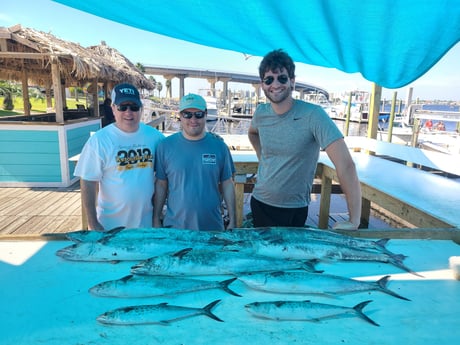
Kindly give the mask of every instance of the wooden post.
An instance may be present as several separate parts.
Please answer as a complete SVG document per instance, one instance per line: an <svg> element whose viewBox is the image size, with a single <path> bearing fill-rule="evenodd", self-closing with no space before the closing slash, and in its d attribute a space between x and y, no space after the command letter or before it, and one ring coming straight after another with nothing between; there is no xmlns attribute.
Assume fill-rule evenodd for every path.
<svg viewBox="0 0 460 345"><path fill-rule="evenodd" d="M93 100L93 115L94 117L98 117L100 116L99 109L99 105L98 86L98 81L96 77L93 81L93 87L91 91L92 96Z"/></svg>
<svg viewBox="0 0 460 345"><path fill-rule="evenodd" d="M24 67L22 70L22 85L23 101L24 115L30 115L30 109L31 111L30 102L28 88L28 82L27 71Z"/></svg>
<svg viewBox="0 0 460 345"><path fill-rule="evenodd" d="M328 177L322 172L321 192L320 205L320 211L318 223L318 228L323 229L328 229L328 223L330 210L330 206L332 186L332 179Z"/></svg>
<svg viewBox="0 0 460 345"><path fill-rule="evenodd" d="M243 217L244 195L244 185L246 181L246 176L245 174L243 175L236 175L234 180L235 186L236 208L236 225L237 227L241 227L243 222Z"/></svg>
<svg viewBox="0 0 460 345"><path fill-rule="evenodd" d="M377 83L372 83L372 91L370 103L369 116L368 129L368 133L367 137L370 138L376 139L377 137L378 123L380 104L381 95L382 91L382 87L376 84Z"/></svg>
<svg viewBox="0 0 460 345"><path fill-rule="evenodd" d="M348 136L349 132L349 127L351 112L351 106L352 96L352 92L349 93L347 108L346 113L346 118L344 132L344 136Z"/></svg>
<svg viewBox="0 0 460 345"><path fill-rule="evenodd" d="M60 123L64 123L63 104L61 88L61 80L59 67L58 62L56 57L51 57L51 64L52 80L54 93L55 105L54 104L56 115L56 122Z"/></svg>
<svg viewBox="0 0 460 345"><path fill-rule="evenodd" d="M393 95L391 106L390 114L389 118L388 131L388 135L387 140L388 142L392 142L392 138L393 126L395 114L395 109L397 94L397 92L394 92Z"/></svg>

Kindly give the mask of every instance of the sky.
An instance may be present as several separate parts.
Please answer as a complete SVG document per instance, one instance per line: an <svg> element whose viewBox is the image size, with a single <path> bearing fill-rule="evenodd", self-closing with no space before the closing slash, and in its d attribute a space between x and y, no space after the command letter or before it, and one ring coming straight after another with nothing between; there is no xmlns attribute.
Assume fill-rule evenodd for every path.
<svg viewBox="0 0 460 345"><path fill-rule="evenodd" d="M203 46L141 30L111 21L47 0L14 0L4 2L0 8L0 27L9 27L20 23L24 27L51 33L61 39L78 43L83 46L97 45L104 41L124 55L135 64L189 68L244 73L255 75L262 57L253 56L247 59L242 53ZM412 83L400 89L383 89L381 98L391 100L395 91L398 99L406 100L409 88L413 89L412 99L460 101L460 43L456 44L430 71ZM336 97L346 91L357 89L371 91L372 83L366 80L358 73L345 73L335 69L321 67L296 62L296 80L324 88ZM209 88L209 84L204 80L196 79L185 79L185 92L197 92L201 89ZM177 97L179 85L178 78L172 79L173 97ZM249 89L251 87L242 84L228 83L232 90ZM155 76L156 80L164 83L163 77ZM216 88L222 88L222 83L217 83ZM162 93L165 97L165 87Z"/></svg>

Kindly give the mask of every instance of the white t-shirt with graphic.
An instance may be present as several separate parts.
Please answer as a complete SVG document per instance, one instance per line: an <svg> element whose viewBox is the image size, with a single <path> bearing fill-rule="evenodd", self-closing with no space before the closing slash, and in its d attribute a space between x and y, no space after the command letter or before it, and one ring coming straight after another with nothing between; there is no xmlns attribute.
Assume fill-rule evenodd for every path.
<svg viewBox="0 0 460 345"><path fill-rule="evenodd" d="M103 225L106 230L121 226L128 228L145 227L152 227L152 218L153 214L152 199L154 191L154 160L157 144L164 138L163 134L151 127L141 123L139 129L134 133L128 133L121 131L114 123L96 132L86 143L81 153L80 158L75 169L74 175L86 180L99 182L99 189L97 203L97 213L99 222Z"/></svg>

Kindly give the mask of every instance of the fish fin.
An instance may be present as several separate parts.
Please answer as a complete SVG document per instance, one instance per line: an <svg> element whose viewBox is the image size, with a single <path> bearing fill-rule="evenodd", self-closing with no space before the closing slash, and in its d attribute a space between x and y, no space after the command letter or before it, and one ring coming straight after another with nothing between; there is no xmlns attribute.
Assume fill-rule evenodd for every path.
<svg viewBox="0 0 460 345"><path fill-rule="evenodd" d="M214 314L212 312L212 308L216 305L222 300L218 299L210 303L203 308L202 309L202 313L207 316L215 320L221 322L225 322L219 318Z"/></svg>
<svg viewBox="0 0 460 345"><path fill-rule="evenodd" d="M405 300L410 301L410 299L404 297L392 291L387 288L387 284L391 276L390 275L386 275L377 281L376 284L378 288L378 290L385 293L395 297L401 299Z"/></svg>
<svg viewBox="0 0 460 345"><path fill-rule="evenodd" d="M377 246L383 248L381 249L386 249L386 246L390 239L388 238L384 238L386 239L381 239L375 242L375 243Z"/></svg>
<svg viewBox="0 0 460 345"><path fill-rule="evenodd" d="M107 231L108 234L113 235L114 235L120 232L126 228L123 226L119 226Z"/></svg>
<svg viewBox="0 0 460 345"><path fill-rule="evenodd" d="M308 272L318 273L322 273L325 271L323 270L316 270L315 265L321 260L315 259L304 261L301 268Z"/></svg>
<svg viewBox="0 0 460 345"><path fill-rule="evenodd" d="M228 279L221 282L220 283L220 288L226 292L230 294L238 297L242 297L242 296L232 290L228 287L231 283L237 279L239 279L236 277L234 278Z"/></svg>
<svg viewBox="0 0 460 345"><path fill-rule="evenodd" d="M185 255L191 251L192 251L192 248L187 248L183 249L173 254L174 257L178 257L181 258Z"/></svg>
<svg viewBox="0 0 460 345"><path fill-rule="evenodd" d="M125 282L125 283L133 278L133 275L127 275L119 279L121 281Z"/></svg>
<svg viewBox="0 0 460 345"><path fill-rule="evenodd" d="M126 228L122 226L118 227L116 227L105 232L103 237L99 240L96 242L104 243L104 244L112 238L114 237L120 232Z"/></svg>
<svg viewBox="0 0 460 345"><path fill-rule="evenodd" d="M360 303L354 306L353 308L359 317L360 317L371 324L377 326L381 326L363 313L363 308L373 300L369 300Z"/></svg>

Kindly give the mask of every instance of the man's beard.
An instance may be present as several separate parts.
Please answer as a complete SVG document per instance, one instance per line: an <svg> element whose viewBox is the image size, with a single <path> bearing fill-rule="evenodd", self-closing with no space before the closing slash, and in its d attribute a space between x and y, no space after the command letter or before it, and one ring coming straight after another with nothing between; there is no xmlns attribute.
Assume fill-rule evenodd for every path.
<svg viewBox="0 0 460 345"><path fill-rule="evenodd" d="M269 91L264 90L265 96L269 99L271 103L275 103L276 104L281 103L291 96L291 89L289 88L287 88L281 93L276 94L276 97L273 97L270 93Z"/></svg>

